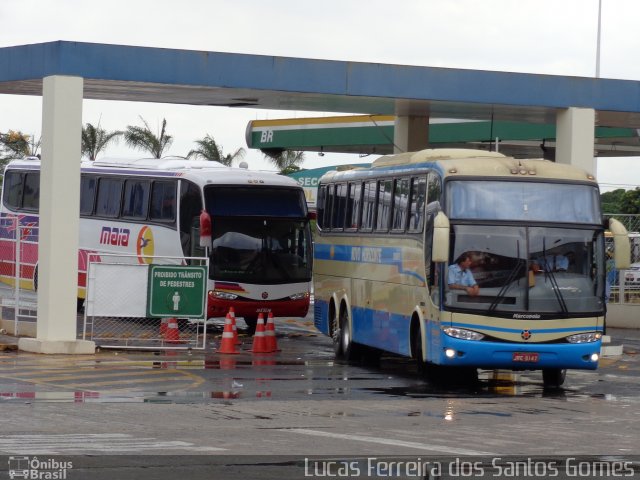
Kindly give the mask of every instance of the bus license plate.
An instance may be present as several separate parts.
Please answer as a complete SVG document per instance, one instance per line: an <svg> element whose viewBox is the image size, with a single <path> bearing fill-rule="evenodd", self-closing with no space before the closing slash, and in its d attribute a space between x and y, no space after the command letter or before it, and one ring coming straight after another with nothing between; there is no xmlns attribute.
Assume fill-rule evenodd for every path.
<svg viewBox="0 0 640 480"><path fill-rule="evenodd" d="M533 363L538 362L539 358L539 354L530 352L514 352L511 359L515 362L524 362Z"/></svg>

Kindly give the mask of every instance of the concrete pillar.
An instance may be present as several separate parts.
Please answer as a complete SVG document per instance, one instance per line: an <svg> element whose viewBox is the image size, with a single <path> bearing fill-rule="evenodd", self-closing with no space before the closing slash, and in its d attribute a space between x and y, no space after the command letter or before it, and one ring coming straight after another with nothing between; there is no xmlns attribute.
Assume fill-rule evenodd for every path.
<svg viewBox="0 0 640 480"><path fill-rule="evenodd" d="M398 115L395 120L394 133L394 153L401 153L421 150L428 147L429 116L402 116Z"/></svg>
<svg viewBox="0 0 640 480"><path fill-rule="evenodd" d="M19 341L19 349L40 353L73 353L86 354L95 352L95 342L76 340L77 328L77 279L79 232L80 154L82 119L83 79L78 77L50 76L43 79L42 152L40 190L40 211L39 234L37 339L24 338Z"/></svg>
<svg viewBox="0 0 640 480"><path fill-rule="evenodd" d="M583 169L591 174L595 175L596 171L596 160L594 154L595 132L595 112L593 109L572 107L565 110L562 110L557 113L556 124L556 152L555 159L557 163L569 164Z"/></svg>

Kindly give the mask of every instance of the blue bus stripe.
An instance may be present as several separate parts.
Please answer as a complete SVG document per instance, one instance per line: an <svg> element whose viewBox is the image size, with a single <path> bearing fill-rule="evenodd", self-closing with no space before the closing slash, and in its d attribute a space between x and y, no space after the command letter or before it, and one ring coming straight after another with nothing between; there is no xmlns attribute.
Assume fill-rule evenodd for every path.
<svg viewBox="0 0 640 480"><path fill-rule="evenodd" d="M581 327L550 328L539 329L533 328L528 328L529 332L538 334L547 333L563 333L591 331L603 331L602 327L591 325L586 325ZM484 330L508 333L522 333L523 328L518 329L471 324L455 322L451 322L451 327L463 328L473 330Z"/></svg>
<svg viewBox="0 0 640 480"><path fill-rule="evenodd" d="M404 269L401 255L402 249L397 247L364 247L348 245L338 245L316 244L314 248L314 258L317 260L324 260L344 262L348 262L356 264L373 264L380 265L395 266L401 274L413 277L424 283L425 279L415 271ZM380 256L379 261L370 261L363 259L360 253L363 248L373 248L380 251ZM354 249L358 249L358 254L354 256Z"/></svg>

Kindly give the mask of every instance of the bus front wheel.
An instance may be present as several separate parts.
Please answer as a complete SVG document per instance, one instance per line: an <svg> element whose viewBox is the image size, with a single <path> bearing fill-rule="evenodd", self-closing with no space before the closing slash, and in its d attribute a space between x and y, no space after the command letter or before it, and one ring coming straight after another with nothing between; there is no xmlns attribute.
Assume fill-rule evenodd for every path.
<svg viewBox="0 0 640 480"><path fill-rule="evenodd" d="M426 376L427 372L427 365L423 358L423 347L419 327L412 336L413 345L412 349L417 370L419 376Z"/></svg>
<svg viewBox="0 0 640 480"><path fill-rule="evenodd" d="M551 368L542 370L543 382L544 387L549 388L557 388L561 386L564 382L566 378L566 369Z"/></svg>

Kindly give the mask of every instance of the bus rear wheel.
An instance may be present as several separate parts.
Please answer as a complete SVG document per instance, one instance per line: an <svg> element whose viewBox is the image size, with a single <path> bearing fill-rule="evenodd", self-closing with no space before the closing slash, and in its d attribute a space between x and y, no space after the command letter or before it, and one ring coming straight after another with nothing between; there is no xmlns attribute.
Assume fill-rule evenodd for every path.
<svg viewBox="0 0 640 480"><path fill-rule="evenodd" d="M336 358L349 361L355 359L357 352L357 345L353 344L348 315L346 309L342 309L338 318L334 318L334 328L332 332L333 341Z"/></svg>
<svg viewBox="0 0 640 480"><path fill-rule="evenodd" d="M543 380L543 384L545 388L558 388L564 384L566 377L566 369L551 368L549 369L543 369L542 372Z"/></svg>
<svg viewBox="0 0 640 480"><path fill-rule="evenodd" d="M342 358L342 351L341 332L339 320L337 314L336 308L332 306L330 320L330 335L331 335L335 358Z"/></svg>

